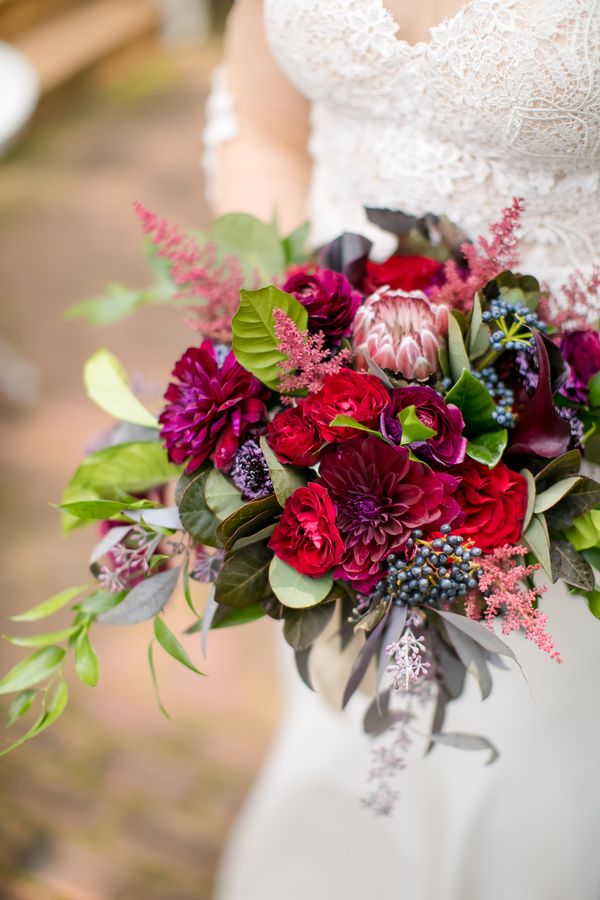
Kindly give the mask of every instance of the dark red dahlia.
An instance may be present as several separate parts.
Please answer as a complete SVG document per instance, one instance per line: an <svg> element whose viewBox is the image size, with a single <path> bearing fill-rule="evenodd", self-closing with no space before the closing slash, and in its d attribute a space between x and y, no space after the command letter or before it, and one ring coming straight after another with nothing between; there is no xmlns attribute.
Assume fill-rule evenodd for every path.
<svg viewBox="0 0 600 900"><path fill-rule="evenodd" d="M354 290L346 277L341 273L325 269L319 269L311 273L301 270L292 273L282 289L293 295L308 311L308 330L313 333L321 330L332 342L351 334L355 314L363 299L361 294Z"/></svg>
<svg viewBox="0 0 600 900"><path fill-rule="evenodd" d="M269 394L268 389L237 362L233 352L229 352L220 367L213 344L208 339L198 348L189 348L177 362L172 373L176 381L169 384L164 398L169 402L160 416L161 434L171 461L179 465L189 460L186 472L191 473L198 469L209 456L217 468L228 472L241 440L251 428L266 419L265 401Z"/></svg>
<svg viewBox="0 0 600 900"><path fill-rule="evenodd" d="M450 475L437 473L421 463L411 460L407 448L391 446L377 437L367 436L326 448L322 456L318 480L327 489L337 509L336 523L346 547L340 570L335 574L353 582L361 590L368 590L379 576L383 562L389 554L403 549L413 529L421 528L433 530L446 523L451 524L461 511L452 495L458 486L458 480Z"/></svg>

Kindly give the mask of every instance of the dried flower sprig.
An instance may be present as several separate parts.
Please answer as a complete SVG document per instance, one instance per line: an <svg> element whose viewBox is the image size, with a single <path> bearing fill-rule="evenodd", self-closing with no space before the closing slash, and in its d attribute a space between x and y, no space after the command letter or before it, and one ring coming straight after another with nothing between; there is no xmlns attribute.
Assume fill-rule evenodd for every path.
<svg viewBox="0 0 600 900"><path fill-rule="evenodd" d="M273 313L274 324L279 350L287 357L277 365L281 372L280 383L280 391L288 393L307 391L315 394L322 386L324 378L328 375L337 374L351 359L350 350L340 350L334 358L332 352L325 347L325 337L321 331L313 334L300 330L283 309L275 309Z"/></svg>
<svg viewBox="0 0 600 900"><path fill-rule="evenodd" d="M586 330L593 326L600 318L600 265L595 264L590 273L585 273L580 270L574 271L560 290L558 295L552 295L549 291L542 299L540 305L540 314L544 321L559 329L562 333L581 329Z"/></svg>

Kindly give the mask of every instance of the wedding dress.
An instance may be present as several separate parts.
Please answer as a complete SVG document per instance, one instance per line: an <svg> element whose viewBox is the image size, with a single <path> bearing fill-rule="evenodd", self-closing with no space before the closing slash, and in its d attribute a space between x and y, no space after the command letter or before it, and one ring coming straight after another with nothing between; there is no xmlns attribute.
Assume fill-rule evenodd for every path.
<svg viewBox="0 0 600 900"><path fill-rule="evenodd" d="M502 752L499 761L486 767L480 755L439 746L424 758L424 737L397 783L401 792L394 817L379 819L360 804L370 766L371 744L359 728L364 701L357 696L342 715L301 683L284 648L285 715L276 743L226 849L217 895L220 900L534 900L599 900L600 886L598 758L600 754L600 622L591 616L583 600L554 589L542 601L565 663L558 665L517 635L510 640L527 674L528 684L516 669L496 673L493 695L482 704L475 681L449 710L446 730L487 734ZM597 0L472 0L454 17L431 29L429 41L407 45L383 0L266 0L266 27L272 50L290 79L311 101L313 172L309 211L316 245L350 229L370 235L380 255L391 249L387 236L366 221L363 206L385 206L413 213L443 212L472 236L483 233L515 195L527 202L522 245L523 271L542 273L555 288L575 269L588 270L600 257L600 4Z"/></svg>

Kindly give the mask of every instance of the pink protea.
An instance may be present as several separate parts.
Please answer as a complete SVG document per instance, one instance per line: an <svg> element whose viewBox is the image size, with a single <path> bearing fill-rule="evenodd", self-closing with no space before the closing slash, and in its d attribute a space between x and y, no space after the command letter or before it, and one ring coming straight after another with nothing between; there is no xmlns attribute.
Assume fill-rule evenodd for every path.
<svg viewBox="0 0 600 900"><path fill-rule="evenodd" d="M448 309L445 305L434 304L421 292L407 292L382 288L371 295L357 311L354 324L354 344L359 366L363 363L364 354L368 354L380 367L399 373L408 380L425 381L439 372L438 355L448 328Z"/></svg>

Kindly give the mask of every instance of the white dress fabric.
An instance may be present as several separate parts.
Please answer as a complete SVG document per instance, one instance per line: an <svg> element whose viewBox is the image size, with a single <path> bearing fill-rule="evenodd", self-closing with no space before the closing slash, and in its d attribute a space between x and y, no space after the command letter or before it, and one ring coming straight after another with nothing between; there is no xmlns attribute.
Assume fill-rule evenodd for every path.
<svg viewBox="0 0 600 900"><path fill-rule="evenodd" d="M400 795L393 817L378 819L359 802L368 789L371 742L360 729L364 700L357 696L342 715L301 684L284 647L285 717L266 766L253 790L226 849L217 891L218 900L581 900L600 899L598 758L600 754L600 622L591 616L584 601L555 588L542 599L551 631L565 660L560 666L518 635L509 639L525 669L528 685L516 669L495 673L493 695L482 703L474 680L449 710L445 730L486 734L500 748L500 760L488 767L481 755L439 746L424 758L425 737L417 738L408 768L398 776ZM310 214L315 244L350 229L370 234L382 254L389 248L385 235L366 223L363 206L383 206L413 213L445 213L472 236L483 232L515 194L527 200L522 269L544 274L552 285L560 285L573 269L589 270L600 257L600 3L595 0L472 0L454 17L431 30L430 40L411 46L404 42L383 0L266 0L266 24L273 51L291 80L312 102L311 149L314 161Z"/></svg>

